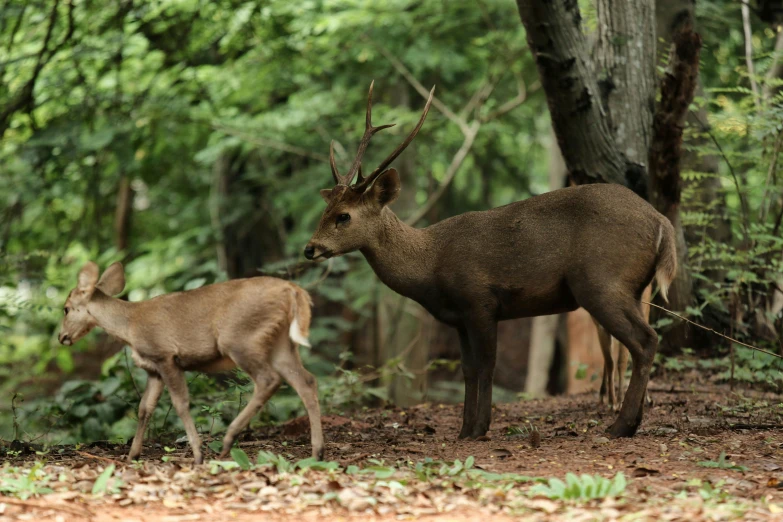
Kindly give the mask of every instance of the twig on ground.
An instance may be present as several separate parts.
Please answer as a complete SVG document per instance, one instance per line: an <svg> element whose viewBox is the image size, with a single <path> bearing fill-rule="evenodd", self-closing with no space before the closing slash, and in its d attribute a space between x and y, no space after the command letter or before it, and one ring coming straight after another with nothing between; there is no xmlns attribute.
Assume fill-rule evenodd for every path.
<svg viewBox="0 0 783 522"><path fill-rule="evenodd" d="M77 450L76 449L75 453L86 458L98 460L114 464L123 465L127 463L114 459L100 456Z"/></svg>
<svg viewBox="0 0 783 522"><path fill-rule="evenodd" d="M656 304L651 303L644 301L640 301L643 303L655 307L688 323L713 333L732 342L759 352L781 359L783 359L783 355L780 355L737 340L723 334L713 329L690 320L683 316Z"/></svg>

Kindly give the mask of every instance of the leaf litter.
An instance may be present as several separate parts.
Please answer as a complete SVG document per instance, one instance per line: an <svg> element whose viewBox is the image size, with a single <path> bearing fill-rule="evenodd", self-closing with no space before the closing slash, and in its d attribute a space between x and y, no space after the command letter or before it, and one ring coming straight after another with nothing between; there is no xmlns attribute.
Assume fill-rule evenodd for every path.
<svg viewBox="0 0 783 522"><path fill-rule="evenodd" d="M261 515L270 520L335 520L354 517L372 520L413 519L426 516L433 520L515 519L546 520L765 520L783 515L783 443L779 430L767 428L772 424L783 425L775 397L767 412L754 412L765 429L735 429L725 417L704 414L719 404L728 409L736 399L720 387L690 395L687 402L662 390L653 392L657 405L648 412L640 432L632 439L612 440L604 433L614 414L601 408L592 394L495 405L490 441L457 441L461 411L459 406L426 404L410 408L371 409L351 417L332 417L326 427L327 457L334 460L322 464L309 458L309 436L303 419L246 433L228 461L210 460L196 467L184 442L168 448L149 442L143 463L125 464L126 444L95 444L80 448L52 447L45 453L0 451L0 522L28 520L55 521L116 521L255 520ZM513 427L534 426L535 443ZM609 496L599 492L617 489L616 482L622 482L621 493ZM688 422L687 418L711 418L711 424Z"/></svg>

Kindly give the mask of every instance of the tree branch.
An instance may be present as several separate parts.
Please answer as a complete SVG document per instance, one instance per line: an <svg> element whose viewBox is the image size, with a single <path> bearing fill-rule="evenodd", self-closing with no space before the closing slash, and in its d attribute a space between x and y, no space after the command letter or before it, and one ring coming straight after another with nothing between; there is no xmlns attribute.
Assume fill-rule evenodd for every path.
<svg viewBox="0 0 783 522"><path fill-rule="evenodd" d="M328 156L313 152L307 150L284 142L260 137L247 135L242 131L216 123L208 124L214 129L229 135L237 137L245 141L262 147L275 149L315 160L320 162L329 163L329 158Z"/></svg>
<svg viewBox="0 0 783 522"><path fill-rule="evenodd" d="M60 0L55 0L49 15L46 31L42 45L37 55L37 60L31 76L12 99L0 113L0 138L2 138L10 123L10 119L15 112L26 107L31 108L34 102L33 94L36 83L41 71L55 54L73 34L73 19L72 14L73 4L69 1L69 28L64 38L50 51L49 46L57 20Z"/></svg>
<svg viewBox="0 0 783 522"><path fill-rule="evenodd" d="M392 65L423 98L429 98L429 92L415 77L405 65L385 48L373 42L371 42L389 61ZM435 96L431 104L450 120L456 124L466 136L469 132L469 127L466 121L455 113Z"/></svg>
<svg viewBox="0 0 783 522"><path fill-rule="evenodd" d="M480 121L484 123L492 120L504 115L525 102L527 98L528 92L524 80L520 77L518 80L518 92L517 96L501 105L499 108L485 116L480 118ZM532 87L532 91L536 90L540 87L540 83L535 82Z"/></svg>
<svg viewBox="0 0 783 522"><path fill-rule="evenodd" d="M477 134L482 124L477 121L473 121L470 125L464 139L463 143L456 153L447 169L443 180L435 191L431 194L426 203L419 208L413 215L406 220L407 224L412 226L419 222L434 206L443 194L452 181L471 149Z"/></svg>

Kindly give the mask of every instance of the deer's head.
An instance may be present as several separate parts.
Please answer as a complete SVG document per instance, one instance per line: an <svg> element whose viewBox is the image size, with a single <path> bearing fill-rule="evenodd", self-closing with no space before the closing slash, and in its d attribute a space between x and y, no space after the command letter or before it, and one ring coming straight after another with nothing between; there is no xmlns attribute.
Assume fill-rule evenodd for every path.
<svg viewBox="0 0 783 522"><path fill-rule="evenodd" d="M116 262L109 266L99 278L99 269L97 264L90 261L83 266L78 275L77 285L68 295L63 310L64 316L58 337L60 343L67 346L74 344L92 330L98 324L87 307L97 291L110 296L119 294L123 291L125 284L124 270L121 263Z"/></svg>
<svg viewBox="0 0 783 522"><path fill-rule="evenodd" d="M343 176L339 172L335 162L333 143L330 147L330 166L335 184L335 188L322 190L321 195L327 204L316 230L304 251L305 257L312 260L320 260L343 254L363 248L378 232L381 221L381 210L396 199L400 188L400 180L396 169L386 169L405 149L415 137L423 124L433 99L434 87L431 91L419 121L405 140L366 178L362 175L361 162L371 137L379 131L394 125L372 126L371 117L373 82L370 87L367 106L365 131L358 148L357 154L347 174ZM352 186L354 177L358 178Z"/></svg>

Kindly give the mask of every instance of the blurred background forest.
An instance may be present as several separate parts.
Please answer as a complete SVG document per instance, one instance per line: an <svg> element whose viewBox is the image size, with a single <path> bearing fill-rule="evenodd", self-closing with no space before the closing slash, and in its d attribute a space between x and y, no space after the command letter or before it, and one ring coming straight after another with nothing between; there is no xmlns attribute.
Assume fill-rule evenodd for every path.
<svg viewBox="0 0 783 522"><path fill-rule="evenodd" d="M128 439L134 432L138 394L146 376L131 364L127 349L98 330L72 348L58 345L56 335L64 301L84 261L124 262L127 274L125 298L134 301L238 277L266 274L292 279L308 287L315 301L312 349L303 349L306 365L319 377L322 405L327 412L371 404L462 400L457 335L436 323L422 308L383 287L359 253L335 259L331 266L306 264L301 253L324 207L317 190L331 186L327 149L334 138L338 162L350 162L363 129L367 87L375 79L374 122L398 125L377 136L364 159L368 164L385 156L415 123L423 105L422 86L436 85L436 103L418 137L396 163L404 186L394 211L422 226L462 212L499 206L565 185L565 169L552 133L547 105L516 5L510 0L451 2L436 0L263 0L0 0L0 438L56 442ZM702 36L701 85L687 119L682 218L688 249L687 273L694 282L690 305L677 311L714 329L780 352L783 299L783 175L779 166L783 137L783 35L773 2L742 3L731 0L699 0L695 5L695 26ZM595 388L600 379L600 354L589 319L576 315L558 319L547 343L550 363L530 365L531 338L539 339L532 319L506 322L500 329L496 400L515 400L525 393L563 393ZM239 373L223 376L190 375L192 406L201 430L212 433L222 430L247 398L248 381ZM690 329L683 343L664 343L655 372L679 371L697 363L678 358L684 351L715 367L717 380L729 379L729 344ZM737 349L734 379L778 390L783 380L772 360ZM301 412L299 400L293 393L279 393L259 421L285 420ZM169 433L178 422L165 397L152 423L157 434ZM596 32L596 11L591 2L581 1L586 31ZM658 75L666 68L668 44L659 28ZM654 324L664 338L672 318L655 316ZM678 2L657 1L657 16L665 17Z"/></svg>

